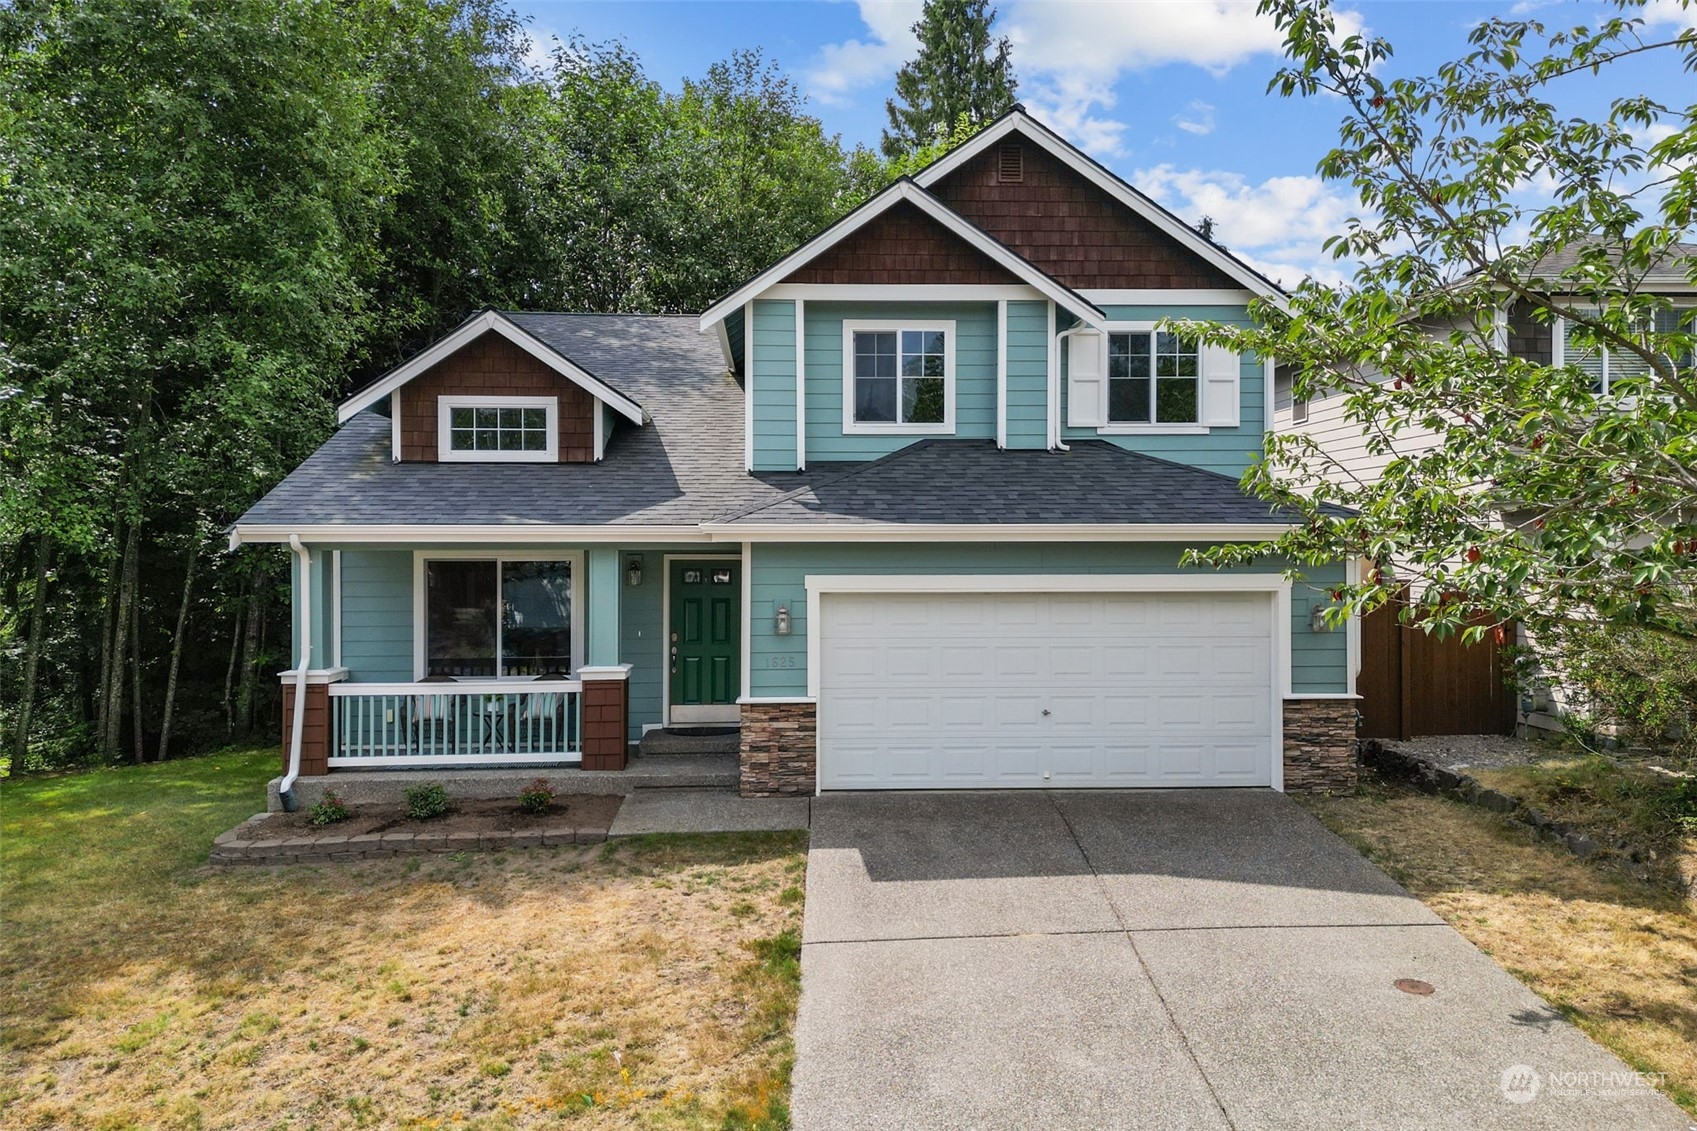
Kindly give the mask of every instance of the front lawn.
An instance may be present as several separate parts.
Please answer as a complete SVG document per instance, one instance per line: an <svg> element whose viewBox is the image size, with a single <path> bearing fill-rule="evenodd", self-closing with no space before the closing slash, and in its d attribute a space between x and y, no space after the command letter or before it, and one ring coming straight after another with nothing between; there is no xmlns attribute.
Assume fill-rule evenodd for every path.
<svg viewBox="0 0 1697 1131"><path fill-rule="evenodd" d="M1637 882L1605 866L1589 864L1535 839L1524 827L1477 808L1364 777L1361 792L1349 797L1299 798L1332 830L1343 836L1467 937L1601 1043L1639 1071L1666 1073L1666 1094L1697 1116L1697 923L1680 897L1668 888Z"/></svg>
<svg viewBox="0 0 1697 1131"><path fill-rule="evenodd" d="M0 882L6 905L0 929L0 1043L9 1067L0 1082L0 1124L44 1128L262 1128L775 1127L785 1125L799 949L805 834L660 838L484 855L469 853L319 867L210 869L204 863L213 836L254 812L277 762L273 750L236 752L160 765L21 781L0 785Z"/></svg>

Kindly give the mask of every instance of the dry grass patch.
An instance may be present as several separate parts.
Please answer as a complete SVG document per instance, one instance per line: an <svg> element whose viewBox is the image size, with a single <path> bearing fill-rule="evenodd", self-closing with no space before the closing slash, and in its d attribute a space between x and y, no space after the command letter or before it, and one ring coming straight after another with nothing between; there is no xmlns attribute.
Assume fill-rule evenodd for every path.
<svg viewBox="0 0 1697 1131"><path fill-rule="evenodd" d="M1697 1115L1697 922L1676 894L1576 860L1569 854L1536 841L1526 829L1480 809L1365 779L1361 792L1354 797L1300 798L1326 825L1353 844L1482 949L1595 1038L1639 1071L1666 1073L1666 1092L1687 1111Z"/></svg>
<svg viewBox="0 0 1697 1131"><path fill-rule="evenodd" d="M0 944L0 975L10 987L3 1018L9 1082L0 1094L0 1122L13 1127L115 1128L454 1127L774 1127L784 1125L798 969L802 834L652 839L491 855L461 854L321 867L216 870L197 866L214 834L243 814L218 811L216 785L176 783L183 804L207 804L203 829L173 816L169 781L111 780L73 780L7 785L0 860L10 900ZM152 799L153 819L110 802L127 788ZM248 808L270 759L239 785ZM158 837L157 824L179 825L177 837Z"/></svg>

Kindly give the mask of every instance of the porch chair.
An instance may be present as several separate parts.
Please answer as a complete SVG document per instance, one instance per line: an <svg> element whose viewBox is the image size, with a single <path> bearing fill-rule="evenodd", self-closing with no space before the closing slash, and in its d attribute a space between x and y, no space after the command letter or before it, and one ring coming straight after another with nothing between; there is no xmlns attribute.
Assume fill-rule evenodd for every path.
<svg viewBox="0 0 1697 1131"><path fill-rule="evenodd" d="M571 748L572 730L576 718L568 714L569 694L557 692L539 692L525 695L521 700L519 715L519 741L530 746L530 753L553 752ZM534 677L537 682L566 680L570 678L566 672L552 671Z"/></svg>
<svg viewBox="0 0 1697 1131"><path fill-rule="evenodd" d="M414 698L411 740L413 753L425 753L427 746L431 753L452 753L457 739L457 724L454 695L421 695ZM434 674L417 681L421 683L458 683L454 676Z"/></svg>

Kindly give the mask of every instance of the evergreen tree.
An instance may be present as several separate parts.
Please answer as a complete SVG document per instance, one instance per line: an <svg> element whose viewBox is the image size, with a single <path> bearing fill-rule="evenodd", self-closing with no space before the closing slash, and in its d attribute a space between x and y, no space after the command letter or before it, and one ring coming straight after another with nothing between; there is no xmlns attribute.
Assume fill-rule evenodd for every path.
<svg viewBox="0 0 1697 1131"><path fill-rule="evenodd" d="M896 77L896 98L886 101L890 125L883 135L881 147L886 158L897 159L949 136L962 123L975 127L998 116L1014 103L1017 80L1011 68L1009 39L991 39L990 27L996 13L985 0L926 0L920 20L913 26L920 43L919 55L903 67Z"/></svg>

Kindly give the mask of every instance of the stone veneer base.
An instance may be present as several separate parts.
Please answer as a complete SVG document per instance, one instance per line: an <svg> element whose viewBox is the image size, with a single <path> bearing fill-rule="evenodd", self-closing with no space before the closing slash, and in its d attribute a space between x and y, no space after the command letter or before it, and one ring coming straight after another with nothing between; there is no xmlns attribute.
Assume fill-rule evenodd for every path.
<svg viewBox="0 0 1697 1131"><path fill-rule="evenodd" d="M740 729L740 791L744 797L775 797L813 794L816 788L816 705L810 702L795 703L746 703L741 706Z"/></svg>
<svg viewBox="0 0 1697 1131"><path fill-rule="evenodd" d="M1283 706L1284 791L1292 793L1352 793L1356 788L1358 772L1357 703L1355 699L1298 699L1286 699Z"/></svg>

